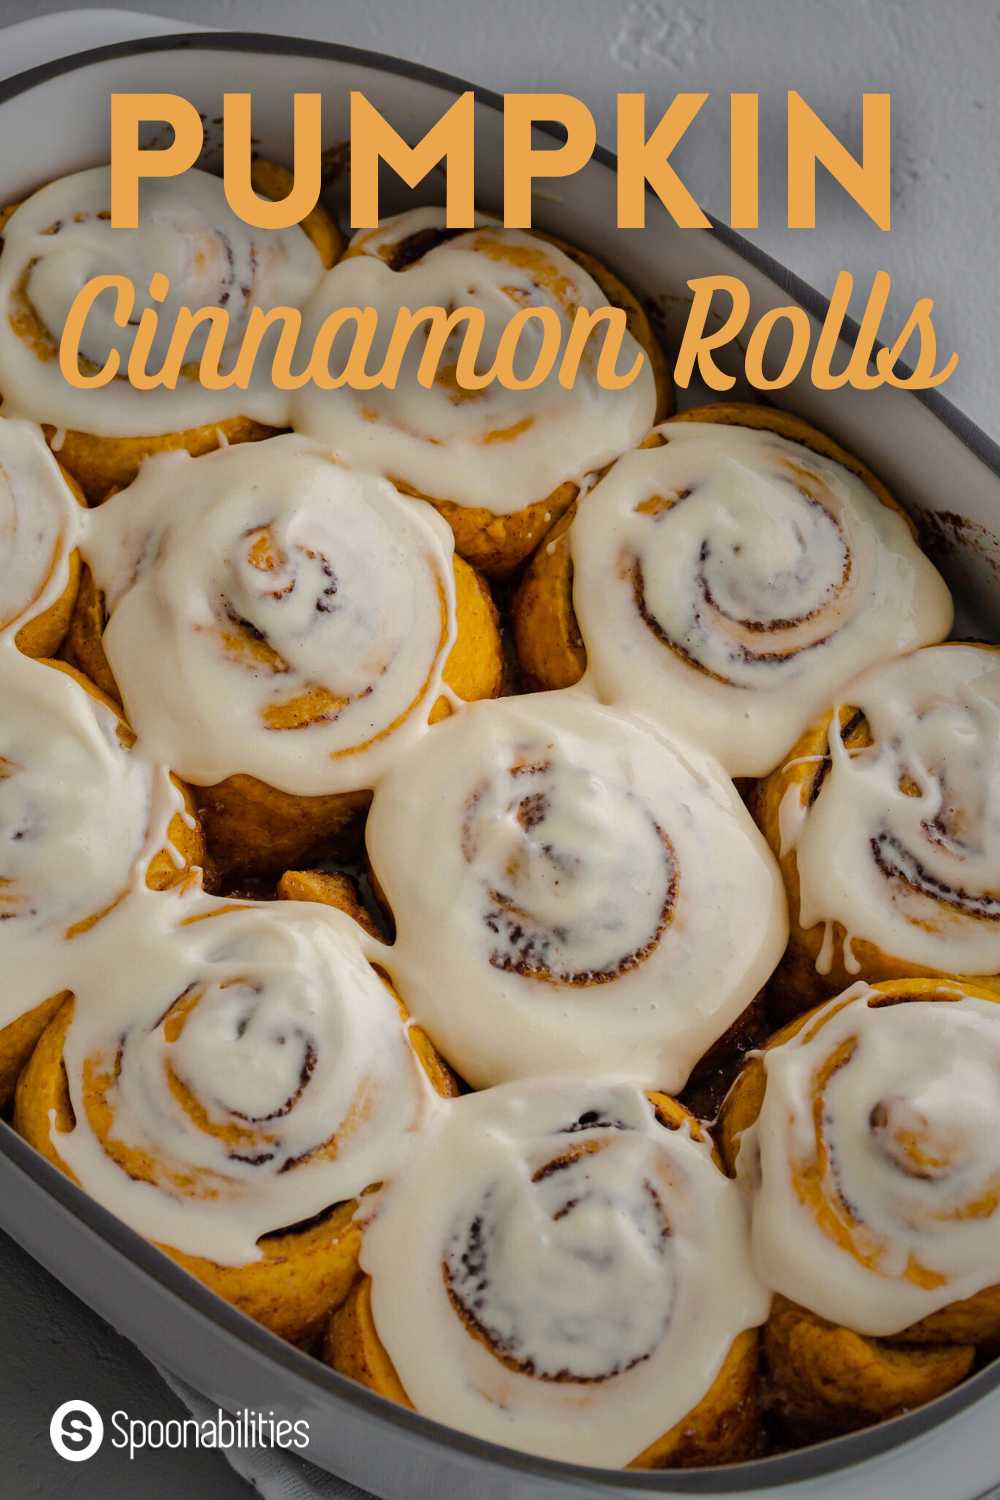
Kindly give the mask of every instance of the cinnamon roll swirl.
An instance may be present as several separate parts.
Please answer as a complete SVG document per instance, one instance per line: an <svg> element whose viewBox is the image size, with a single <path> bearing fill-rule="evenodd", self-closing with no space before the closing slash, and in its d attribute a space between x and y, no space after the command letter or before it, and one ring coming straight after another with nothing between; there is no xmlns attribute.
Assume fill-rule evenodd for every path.
<svg viewBox="0 0 1000 1500"><path fill-rule="evenodd" d="M473 306L485 314L487 331L478 367L492 365L500 335L511 317L524 308L548 308L558 315L565 337L577 308L592 310L610 303L626 311L629 330L619 364L627 369L641 351L644 363L638 379L625 390L607 391L596 382L596 353L588 354L571 389L560 386L555 374L538 388L516 391L494 383L480 390L461 388L454 379L458 348L454 335L430 389L417 384L416 371L424 347L414 340L395 389L325 391L309 384L293 397L292 426L333 446L352 463L387 474L403 491L430 500L453 526L458 553L490 576L512 572L577 495L581 481L641 439L653 421L666 415L673 399L664 359L645 313L634 295L591 256L541 235L506 229L484 217L471 232L446 229L443 209L423 208L399 215L355 236L339 265L310 303L304 334L314 341L323 320L339 307L376 307L380 330L369 366L381 364L388 335L401 308ZM529 323L521 343L525 350L538 329ZM330 368L342 361L335 341Z"/></svg>
<svg viewBox="0 0 1000 1500"><path fill-rule="evenodd" d="M723 1462L747 1456L757 1439L755 1329L766 1317L768 1300L750 1270L743 1205L738 1190L719 1170L696 1122L676 1102L623 1083L590 1084L549 1079L511 1085L458 1099L435 1119L409 1171L379 1195L365 1225L362 1260L367 1276L332 1320L325 1349L329 1363L394 1399L481 1438L544 1456L606 1466L662 1467Z"/></svg>
<svg viewBox="0 0 1000 1500"><path fill-rule="evenodd" d="M66 633L78 591L80 568L78 542L85 499L74 479L53 459L36 425L0 418L0 639L13 630L16 647L31 657L51 657L57 652Z"/></svg>
<svg viewBox="0 0 1000 1500"><path fill-rule="evenodd" d="M221 179L199 170L144 184L140 228L112 230L109 211L110 169L102 166L59 179L4 212L0 263L0 385L6 410L40 421L62 461L94 501L131 480L148 453L179 447L197 455L228 442L258 437L287 422L286 395L270 386L266 340L249 390L209 391L197 380L197 367L208 335L205 323L192 334L185 371L174 389L137 390L124 373L141 313L148 307L159 315L159 330L149 358L150 369L160 369L179 309L220 308L231 319L221 366L224 371L234 362L251 310L303 305L339 252L342 240L332 220L319 208L299 227L281 231L252 230L229 209ZM120 374L103 388L77 389L64 380L56 358L65 321L75 295L88 280L99 274L125 275L135 286L135 311L124 328L115 321L107 293L92 306L84 331L81 358L89 375L103 368L112 351L121 358ZM280 196L287 190L286 169L258 161L253 184L264 195ZM147 291L154 272L168 276L171 290L160 304Z"/></svg>
<svg viewBox="0 0 1000 1500"><path fill-rule="evenodd" d="M916 545L912 526L883 486L853 457L799 419L761 407L720 405L687 412L660 428L641 450L625 455L562 523L532 561L515 606L515 630L521 662L530 680L543 687L567 687L584 673L601 700L636 707L713 752L734 776L759 776L771 771L810 720L852 676L875 662L946 637L952 622L951 598L940 576Z"/></svg>
<svg viewBox="0 0 1000 1500"><path fill-rule="evenodd" d="M328 451L292 434L194 459L183 453L150 460L136 482L95 511L84 551L104 605L87 586L69 640L75 656L100 680L111 674L146 753L170 765L196 787L210 846L224 872L278 870L323 854L364 813L376 778L459 700L499 692L503 663L496 617L487 586L453 554L451 533L431 508L405 500L384 479L349 471Z"/></svg>
<svg viewBox="0 0 1000 1500"><path fill-rule="evenodd" d="M947 642L875 668L851 683L838 705L818 719L791 751L787 763L760 784L755 797L758 820L781 865L791 908L791 942L775 988L776 1002L787 1016L856 980L960 973L994 979L1000 974L1000 654L995 646Z"/></svg>
<svg viewBox="0 0 1000 1500"><path fill-rule="evenodd" d="M734 788L708 757L675 745L641 721L568 692L470 706L434 730L378 786L366 829L370 862L395 919L396 939L382 960L434 1042L467 1081L478 1088L534 1074L618 1069L646 1085L679 1091L695 1063L753 1000L783 954L787 931L785 905L776 868Z"/></svg>
<svg viewBox="0 0 1000 1500"><path fill-rule="evenodd" d="M133 750L134 739L113 708L87 681L63 664L29 661L7 643L0 646L4 709L0 722L0 947L5 975L0 1008L0 1109L9 1102L18 1076L36 1040L75 984L78 964L92 930L104 924L116 907L131 904L137 880L158 891L175 883L203 859L201 834L183 789Z"/></svg>
<svg viewBox="0 0 1000 1500"><path fill-rule="evenodd" d="M720 1148L751 1197L753 1258L758 1276L777 1296L764 1340L776 1401L794 1435L829 1435L896 1414L947 1390L969 1372L977 1344L1000 1338L1000 992L963 980L910 979L855 986L785 1029L747 1066L722 1109Z"/></svg>
<svg viewBox="0 0 1000 1500"><path fill-rule="evenodd" d="M130 965L105 946L43 1035L18 1085L14 1124L25 1137L86 1190L227 1300L287 1339L307 1344L358 1274L357 1196L402 1165L438 1095L454 1086L439 1059L425 1071L409 1042L401 1006L365 956L365 935L344 912L313 902L232 903L185 891L148 900L129 926Z"/></svg>

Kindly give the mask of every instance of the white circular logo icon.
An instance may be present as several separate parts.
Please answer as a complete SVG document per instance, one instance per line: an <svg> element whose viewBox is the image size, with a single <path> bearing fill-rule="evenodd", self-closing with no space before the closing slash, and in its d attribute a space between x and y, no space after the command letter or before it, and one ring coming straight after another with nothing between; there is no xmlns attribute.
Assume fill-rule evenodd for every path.
<svg viewBox="0 0 1000 1500"><path fill-rule="evenodd" d="M61 1404L52 1415L49 1428L50 1440L55 1451L64 1459L71 1462L81 1462L89 1459L100 1449L104 1434L104 1423L96 1407L87 1401L73 1398Z"/></svg>

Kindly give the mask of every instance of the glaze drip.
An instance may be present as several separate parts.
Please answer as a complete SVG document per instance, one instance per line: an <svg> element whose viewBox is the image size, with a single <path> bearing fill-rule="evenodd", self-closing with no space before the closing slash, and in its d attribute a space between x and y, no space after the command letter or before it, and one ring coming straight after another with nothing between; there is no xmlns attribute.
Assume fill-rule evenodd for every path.
<svg viewBox="0 0 1000 1500"><path fill-rule="evenodd" d="M804 809L798 791L790 800L787 836L796 856L801 895L801 925L838 924L847 941L863 939L917 967L950 974L995 974L1000 971L1000 692L1000 656L989 648L946 643L874 669L850 685L850 705L863 716L868 744L859 744L841 727L842 709L832 716L829 739L829 769L812 804Z"/></svg>
<svg viewBox="0 0 1000 1500"><path fill-rule="evenodd" d="M764 1284L837 1324L874 1336L893 1336L940 1309L996 1284L1000 1237L1000 1152L997 1147L1000 1112L1000 1004L956 983L942 984L938 997L896 1002L860 983L829 1003L790 1040L765 1052L766 1091L759 1119L742 1138L738 1169L753 1199L753 1261Z"/></svg>

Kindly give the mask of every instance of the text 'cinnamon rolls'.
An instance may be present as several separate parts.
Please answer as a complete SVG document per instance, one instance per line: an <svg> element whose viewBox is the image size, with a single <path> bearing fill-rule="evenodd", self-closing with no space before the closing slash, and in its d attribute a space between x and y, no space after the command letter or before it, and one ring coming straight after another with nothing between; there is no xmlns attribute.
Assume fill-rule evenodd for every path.
<svg viewBox="0 0 1000 1500"><path fill-rule="evenodd" d="M583 478L638 442L656 418L665 415L670 400L663 359L644 312L632 294L594 259L534 234L506 229L485 218L476 229L457 233L446 229L441 209L416 209L356 235L344 257L309 306L304 335L312 342L325 316L342 307L376 307L380 325L368 366L380 369L399 309L475 307L484 313L487 328L478 367L488 368L508 320L528 308L554 310L566 335L577 308L593 310L612 303L625 309L630 323L619 362L628 369L638 356L643 362L637 380L625 390L603 390L595 380L599 335L595 335L572 387L562 387L554 373L540 386L527 390L459 385L455 377L462 327L448 339L432 385L422 387L415 376L427 343L412 339L401 377L393 388L323 390L309 384L293 397L292 426L332 445L353 463L386 474L407 491L431 500L453 525L458 553L490 574L508 574L525 558L574 497ZM526 371L533 369L541 335L529 321L518 349ZM331 350L330 369L343 367L352 331L349 326Z"/></svg>

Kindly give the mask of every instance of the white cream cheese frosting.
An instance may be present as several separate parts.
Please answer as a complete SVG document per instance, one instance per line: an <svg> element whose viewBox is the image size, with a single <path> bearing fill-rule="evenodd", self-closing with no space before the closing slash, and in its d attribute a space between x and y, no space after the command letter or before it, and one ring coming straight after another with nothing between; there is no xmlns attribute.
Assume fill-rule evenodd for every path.
<svg viewBox="0 0 1000 1500"><path fill-rule="evenodd" d="M919 549L904 516L881 502L862 480L839 464L772 433L716 423L674 422L657 428L664 444L627 453L581 501L569 534L574 572L573 600L594 689L603 700L634 707L715 754L733 775L766 775L846 681L874 662L946 637L952 623L952 602L944 582Z"/></svg>
<svg viewBox="0 0 1000 1500"><path fill-rule="evenodd" d="M299 1223L399 1171L414 1145L419 1125L436 1098L410 1046L395 998L365 957L365 934L344 912L311 902L227 902L187 889L164 893L137 891L130 909L112 917L122 949L104 942L75 981L76 1005L63 1056L76 1125L67 1133L52 1130L53 1146L84 1188L144 1236L221 1264L243 1265L257 1259L260 1235ZM98 1134L98 1097L110 1105L110 1125ZM139 1157L155 1165L140 1178L132 1165Z"/></svg>
<svg viewBox="0 0 1000 1500"><path fill-rule="evenodd" d="M759 1120L742 1136L738 1167L752 1196L753 1262L763 1284L835 1323L872 1336L891 1336L947 1306L999 1282L1000 1272L1000 1004L963 993L959 983L948 987L951 998L879 1005L880 995L860 983L829 1004L791 1039L763 1053L767 1087Z"/></svg>
<svg viewBox="0 0 1000 1500"><path fill-rule="evenodd" d="M782 956L787 936L786 904L777 867L731 783L708 757L672 742L643 722L571 691L511 698L469 707L432 730L411 756L379 784L367 826L369 857L395 918L396 938L382 960L398 982L415 1017L467 1081L478 1087L541 1073L618 1069L647 1085L678 1092L696 1062L753 1000Z"/></svg>
<svg viewBox="0 0 1000 1500"><path fill-rule="evenodd" d="M425 496L508 515L549 496L565 481L577 482L642 439L655 417L655 383L645 356L637 379L623 390L604 390L596 381L596 334L572 388L563 388L555 374L529 391L508 389L496 382L479 391L458 388L451 377L459 348L453 335L434 383L426 389L414 378L424 344L416 337L396 388L322 390L311 382L292 396L292 426L336 448L351 464L383 474ZM312 347L323 319L343 307L375 307L380 327L368 366L379 369L400 308L474 306L486 315L486 335L477 369L492 363L500 336L511 317L523 308L546 307L557 313L565 337L577 307L592 310L607 305L607 299L590 275L558 247L528 233L504 229L484 218L477 229L454 235L445 230L442 209L418 209L386 221L375 231L358 233L344 259L326 277L309 304L303 326L306 345ZM525 374L534 364L540 338L538 327L529 323L520 347ZM426 249L402 270L392 269L392 250L410 243ZM625 337L618 363L623 371L642 353L630 332ZM342 367L353 331L349 326L328 363L335 374Z"/></svg>
<svg viewBox="0 0 1000 1500"><path fill-rule="evenodd" d="M287 792L310 795L370 787L384 768L424 734L456 631L452 533L430 506L400 496L385 479L347 469L327 450L291 433L193 459L183 451L156 456L145 464L137 480L93 513L83 549L109 610L103 645L144 752L196 784L213 784L234 773L248 773Z"/></svg>
<svg viewBox="0 0 1000 1500"><path fill-rule="evenodd" d="M364 1238L361 1263L372 1278L372 1308L377 1331L413 1404L423 1413L482 1438L544 1456L608 1466L626 1464L689 1413L709 1390L736 1336L765 1321L769 1300L750 1269L745 1211L738 1188L715 1166L709 1145L685 1128L664 1128L643 1092L630 1083L537 1078L460 1098L438 1112L407 1172L380 1196Z"/></svg>
<svg viewBox="0 0 1000 1500"><path fill-rule="evenodd" d="M0 631L36 612L39 600L47 594L50 602L66 587L68 558L78 544L85 514L69 488L38 427L31 423L0 418Z"/></svg>
<svg viewBox="0 0 1000 1500"><path fill-rule="evenodd" d="M873 742L864 748L846 748L839 709L833 714L829 736L829 767L814 802L803 807L799 788L790 789L782 806L786 848L795 850L800 890L800 926L826 923L827 940L820 952L819 968L831 966L836 923L843 929L844 960L849 972L854 962L851 940L864 939L906 964L947 974L998 974L1000 966L1000 653L987 647L948 642L874 668L846 688L843 704L863 713Z"/></svg>
<svg viewBox="0 0 1000 1500"><path fill-rule="evenodd" d="M229 208L221 178L192 168L180 178L144 182L137 230L112 229L109 221L110 168L97 167L59 178L21 203L4 225L0 275L0 386L8 409L34 420L107 437L158 435L245 416L276 426L286 425L289 397L271 384L270 339L264 342L249 390L207 391L196 378L182 378L175 389L136 390L124 376L139 315L147 308L159 315L159 329L149 361L152 370L160 369L179 308L220 307L231 319L222 367L227 372L235 359L252 308L301 307L325 274L319 253L300 227L269 232L250 228ZM92 367L102 368L112 350L120 356L123 374L99 389L77 389L64 379L55 356L70 307L85 283L99 275L122 275L135 286L135 307L124 328L113 319L114 294L104 292L88 314L79 351ZM154 272L168 275L171 291L164 302L156 302L147 291ZM203 324L188 345L188 362L199 361L208 329Z"/></svg>
<svg viewBox="0 0 1000 1500"><path fill-rule="evenodd" d="M128 896L138 860L165 845L167 824L181 802L165 770L149 763L126 746L117 714L63 672L28 659L7 643L0 644L4 712L0 721L0 906L5 975L0 1006L0 1025L6 1025L37 1004L74 985L84 945L82 930Z"/></svg>

